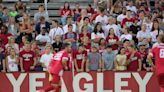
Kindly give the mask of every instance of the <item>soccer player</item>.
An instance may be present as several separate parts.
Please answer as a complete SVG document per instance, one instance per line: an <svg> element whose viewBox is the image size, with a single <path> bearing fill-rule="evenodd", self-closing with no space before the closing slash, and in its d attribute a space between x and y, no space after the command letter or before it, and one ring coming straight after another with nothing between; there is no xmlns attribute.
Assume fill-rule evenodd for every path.
<svg viewBox="0 0 164 92"><path fill-rule="evenodd" d="M69 59L70 61L69 56L69 51L70 53L72 49L71 48L71 44L67 43L65 43L64 46L64 50L61 51L55 54L54 55L52 60L49 66L49 73L51 74L52 78L51 82L50 80L50 84L45 90L41 90L41 92L47 92L52 91L52 90L56 92L60 92L60 76L62 76L64 70L69 70L68 63L69 65Z"/></svg>
<svg viewBox="0 0 164 92"><path fill-rule="evenodd" d="M160 35L158 37L159 42L160 42L156 47L152 48L152 49L149 54L148 57L150 63L153 68L156 69L156 75L161 91L162 92L164 92L164 34ZM154 56L155 58L155 65L153 64L152 59Z"/></svg>

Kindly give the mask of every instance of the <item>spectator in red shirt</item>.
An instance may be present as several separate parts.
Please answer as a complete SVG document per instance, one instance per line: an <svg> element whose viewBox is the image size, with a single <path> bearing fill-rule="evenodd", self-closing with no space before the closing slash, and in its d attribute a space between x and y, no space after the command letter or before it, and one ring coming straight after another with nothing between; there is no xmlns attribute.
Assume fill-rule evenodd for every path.
<svg viewBox="0 0 164 92"><path fill-rule="evenodd" d="M127 10L126 14L126 18L123 19L122 23L122 27L125 26L129 27L134 23L134 19L131 17L131 13L132 14L130 10Z"/></svg>
<svg viewBox="0 0 164 92"><path fill-rule="evenodd" d="M141 57L137 50L135 49L133 45L129 45L131 46L128 46L129 54L128 56L129 60L129 64L127 68L128 71L141 71L142 67Z"/></svg>
<svg viewBox="0 0 164 92"><path fill-rule="evenodd" d="M93 16L91 15L94 14L94 10L91 5L92 4L88 4L87 8L87 12L89 16Z"/></svg>
<svg viewBox="0 0 164 92"><path fill-rule="evenodd" d="M82 27L82 31L79 35L79 40L80 42L87 37L89 39L91 39L91 35L88 31L87 28L88 30L88 26L87 25L83 25Z"/></svg>
<svg viewBox="0 0 164 92"><path fill-rule="evenodd" d="M77 21L79 16L80 16L81 10L79 3L76 3L75 5L75 9L73 10L74 16L74 21Z"/></svg>
<svg viewBox="0 0 164 92"><path fill-rule="evenodd" d="M112 50L116 56L117 52L118 54L118 48L119 38L115 35L114 30L112 27L109 31L109 34L106 38L107 43L111 45L112 46Z"/></svg>
<svg viewBox="0 0 164 92"><path fill-rule="evenodd" d="M1 40L2 38L2 44L5 45L8 43L8 39L11 35L12 37L12 34L8 33L8 29L4 24L1 28L0 35Z"/></svg>
<svg viewBox="0 0 164 92"><path fill-rule="evenodd" d="M85 51L84 46L81 44L80 44L77 51L76 50L73 54L74 64L76 65L74 65L77 72L83 72L85 68L85 64L87 56L87 51Z"/></svg>
<svg viewBox="0 0 164 92"><path fill-rule="evenodd" d="M21 70L22 72L27 71L31 71L35 69L36 63L36 56L34 52L32 51L31 50L31 44L28 42L26 42L24 50L20 52L19 56L20 58L20 62Z"/></svg>
<svg viewBox="0 0 164 92"><path fill-rule="evenodd" d="M72 16L72 9L71 11L70 6L68 2L66 2L65 1L64 6L61 10L60 13L62 25L65 25L66 24L66 20L67 16Z"/></svg>

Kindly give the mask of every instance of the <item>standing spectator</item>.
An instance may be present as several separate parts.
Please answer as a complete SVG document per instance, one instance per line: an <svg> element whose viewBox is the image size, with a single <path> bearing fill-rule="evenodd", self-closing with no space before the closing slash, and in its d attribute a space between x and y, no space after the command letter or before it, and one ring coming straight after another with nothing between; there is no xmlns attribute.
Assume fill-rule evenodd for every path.
<svg viewBox="0 0 164 92"><path fill-rule="evenodd" d="M43 5L39 5L38 12L34 14L34 22L35 24L39 22L40 17L43 16L44 17L46 21L49 21L49 17L47 12L45 11L45 7Z"/></svg>
<svg viewBox="0 0 164 92"><path fill-rule="evenodd" d="M9 72L18 72L19 71L18 66L19 60L17 56L14 48L11 48L10 53L6 58L6 64L8 73Z"/></svg>
<svg viewBox="0 0 164 92"><path fill-rule="evenodd" d="M20 23L20 30L19 28L20 34L18 38L18 39L20 43L21 41L19 39L23 38L22 37L22 36L27 35L28 39L28 41L32 41L33 37L32 36L33 29L33 25L28 14L26 13L24 13L23 16L23 18L21 22Z"/></svg>
<svg viewBox="0 0 164 92"><path fill-rule="evenodd" d="M46 45L46 43L50 43L50 39L47 33L46 32L46 28L43 27L40 34L36 37L37 44L38 44L40 49L43 50Z"/></svg>
<svg viewBox="0 0 164 92"><path fill-rule="evenodd" d="M101 24L99 21L98 23L96 23L94 30L91 34L91 41L92 39L94 43L98 43L102 37L103 38L105 39L105 36L102 29Z"/></svg>
<svg viewBox="0 0 164 92"><path fill-rule="evenodd" d="M88 14L86 9L82 9L81 14L81 15L78 19L78 24L77 22L78 26L81 26L84 22L84 18L89 16L88 15Z"/></svg>
<svg viewBox="0 0 164 92"><path fill-rule="evenodd" d="M8 39L11 35L12 37L12 34L8 33L8 29L7 26L3 25L4 26L1 26L0 38L2 39L2 44L5 45L8 43Z"/></svg>
<svg viewBox="0 0 164 92"><path fill-rule="evenodd" d="M105 70L113 70L114 69L114 65L115 55L112 50L112 48L109 44L106 48L106 51L102 53L102 58L103 64L101 65L103 65Z"/></svg>
<svg viewBox="0 0 164 92"><path fill-rule="evenodd" d="M54 19L53 21L52 19L52 27L54 27L50 30L49 35L51 42L52 43L54 43L54 38L58 35L62 37L64 34L64 33L61 27L59 27L59 22L58 21Z"/></svg>
<svg viewBox="0 0 164 92"><path fill-rule="evenodd" d="M68 42L72 44L73 49L76 49L76 45L77 35L74 31L73 33L73 28L72 24L69 24L68 27L68 31L64 36L64 41L68 43Z"/></svg>
<svg viewBox="0 0 164 92"><path fill-rule="evenodd" d="M128 46L129 56L128 54L129 59L129 63L127 69L129 71L141 71L142 67L141 57L137 50L135 49L133 45L129 45L131 46Z"/></svg>
<svg viewBox="0 0 164 92"><path fill-rule="evenodd" d="M123 46L122 49L121 47L117 55L116 56L114 63L115 69L114 70L118 71L122 71L127 70L128 57L126 56L125 49Z"/></svg>
<svg viewBox="0 0 164 92"><path fill-rule="evenodd" d="M99 49L99 53L101 54L105 51L106 45L106 40L103 38L101 38L98 44L99 46L98 45Z"/></svg>
<svg viewBox="0 0 164 92"><path fill-rule="evenodd" d="M45 30L47 30L49 34L50 27L50 23L45 20L45 17L41 16L40 18L40 22L37 23L35 27L36 34L40 34L41 30L43 27L47 29Z"/></svg>
<svg viewBox="0 0 164 92"><path fill-rule="evenodd" d="M28 39L27 36L22 36L21 40L22 40L20 44L19 45L20 53L24 48L25 43L29 40Z"/></svg>
<svg viewBox="0 0 164 92"><path fill-rule="evenodd" d="M1 18L3 22L7 27L7 25L6 25L8 23L9 19L9 12L7 11L9 11L7 7L3 7L3 14ZM6 23L6 24L5 24L5 23Z"/></svg>
<svg viewBox="0 0 164 92"><path fill-rule="evenodd" d="M24 50L20 52L19 56L20 58L20 62L21 70L22 72L26 71L30 71L34 70L37 62L36 61L36 56L32 50L31 52L31 44L28 42L26 42Z"/></svg>
<svg viewBox="0 0 164 92"><path fill-rule="evenodd" d="M60 35L56 35L55 40L55 41L52 45L55 52L58 52L62 50L63 44L62 39Z"/></svg>
<svg viewBox="0 0 164 92"><path fill-rule="evenodd" d="M103 28L104 27L106 26L108 22L108 18L106 14L105 16L105 9L101 7L100 7L98 11L99 11L99 15L96 17L95 22L96 23L100 22Z"/></svg>
<svg viewBox="0 0 164 92"><path fill-rule="evenodd" d="M98 50L96 46L92 46L91 53L89 53L88 58L86 64L86 71L89 72L91 70L101 71L102 67L101 65L102 65L101 55L98 53Z"/></svg>
<svg viewBox="0 0 164 92"><path fill-rule="evenodd" d="M5 59L5 55L3 53L3 48L4 47L0 46L0 72L6 72L6 68L5 65L6 67Z"/></svg>
<svg viewBox="0 0 164 92"><path fill-rule="evenodd" d="M91 34L88 32L87 27L88 29L87 25L83 25L81 33L79 35L79 40L80 42L87 37L89 39L91 39Z"/></svg>
<svg viewBox="0 0 164 92"><path fill-rule="evenodd" d="M78 47L78 50L73 53L73 56L75 69L77 72L81 72L85 71L85 69L84 71L87 57L87 52L85 50L83 45L81 43Z"/></svg>
<svg viewBox="0 0 164 92"><path fill-rule="evenodd" d="M123 19L122 23L122 27L126 26L129 27L134 23L134 18L132 18L131 13L132 15L131 10L127 10L126 13L126 18Z"/></svg>
<svg viewBox="0 0 164 92"><path fill-rule="evenodd" d="M26 7L23 3L23 2L20 1L22 0L18 0L15 4L15 7L16 11L19 11L20 8L23 8L24 13L26 11Z"/></svg>
<svg viewBox="0 0 164 92"><path fill-rule="evenodd" d="M153 26L153 22L151 21L151 17L149 15L148 17L145 17L144 21L145 20L143 24L146 24L146 31L150 31L149 32L151 31Z"/></svg>
<svg viewBox="0 0 164 92"><path fill-rule="evenodd" d="M52 47L47 45L45 48L45 54L42 55L40 59L40 62L42 66L44 71L48 71L48 67L53 57L53 53L50 51L52 51Z"/></svg>
<svg viewBox="0 0 164 92"><path fill-rule="evenodd" d="M17 38L19 29L19 25L16 23L15 18L16 17L10 17L9 19L8 32L12 34L15 38Z"/></svg>
<svg viewBox="0 0 164 92"><path fill-rule="evenodd" d="M88 4L87 8L87 12L89 16L92 16L94 14L94 10L91 5L92 4Z"/></svg>
<svg viewBox="0 0 164 92"><path fill-rule="evenodd" d="M72 9L71 11L70 6L68 2L66 2L65 1L64 6L60 11L60 13L62 25L65 25L66 23L66 19L68 16L72 16Z"/></svg>
<svg viewBox="0 0 164 92"><path fill-rule="evenodd" d="M107 37L106 38L107 43L110 45L111 45L113 53L116 55L118 53L118 49L119 39L117 36L115 36L113 28L112 27L109 31L109 33Z"/></svg>
<svg viewBox="0 0 164 92"><path fill-rule="evenodd" d="M122 13L117 16L117 21L122 24L123 19L126 18L126 8L125 7L122 9Z"/></svg>
<svg viewBox="0 0 164 92"><path fill-rule="evenodd" d="M7 44L5 46L6 49L9 45L10 46L13 48L14 48L15 51L18 56L19 52L19 47L17 43L15 43L15 38L12 36L11 36L7 39L9 39Z"/></svg>
<svg viewBox="0 0 164 92"><path fill-rule="evenodd" d="M151 42L151 36L150 32L146 31L146 24L142 24L141 31L140 30L137 34L137 38L139 42L143 42L146 43L146 44L149 48L149 42Z"/></svg>
<svg viewBox="0 0 164 92"><path fill-rule="evenodd" d="M76 24L72 23L72 18L71 17L67 17L66 20L67 20L67 24L63 26L63 28L64 34L68 32L68 25L70 25L71 24L73 28L73 30L72 28L73 32L74 32L78 31L75 29L77 28Z"/></svg>
<svg viewBox="0 0 164 92"><path fill-rule="evenodd" d="M131 10L132 12L137 13L137 9L136 6L133 5L133 0L131 0L128 2L128 6L126 6L127 10Z"/></svg>
<svg viewBox="0 0 164 92"><path fill-rule="evenodd" d="M4 6L0 5L0 19L3 15L3 7Z"/></svg>
<svg viewBox="0 0 164 92"><path fill-rule="evenodd" d="M81 9L79 3L76 3L75 5L75 9L73 10L74 16L74 20L75 22L79 19L77 18L80 17Z"/></svg>
<svg viewBox="0 0 164 92"><path fill-rule="evenodd" d="M132 40L132 36L129 32L129 28L124 27L123 29L123 33L120 38L120 42L121 40L122 42L127 39L128 40L132 41L130 40Z"/></svg>

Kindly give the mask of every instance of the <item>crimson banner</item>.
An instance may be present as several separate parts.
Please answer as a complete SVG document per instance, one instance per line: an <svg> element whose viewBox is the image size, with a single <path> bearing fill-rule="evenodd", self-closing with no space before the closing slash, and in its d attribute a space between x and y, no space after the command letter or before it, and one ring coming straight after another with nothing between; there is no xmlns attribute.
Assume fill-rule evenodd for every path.
<svg viewBox="0 0 164 92"><path fill-rule="evenodd" d="M159 92L159 88L155 75L151 72L117 72L107 71L102 73L96 72L92 71L94 72L86 73L75 73L74 76L74 78L72 72L64 72L64 74L62 80L62 92ZM27 73L0 73L0 92L37 92L41 89L48 85L48 73L42 72L31 72Z"/></svg>

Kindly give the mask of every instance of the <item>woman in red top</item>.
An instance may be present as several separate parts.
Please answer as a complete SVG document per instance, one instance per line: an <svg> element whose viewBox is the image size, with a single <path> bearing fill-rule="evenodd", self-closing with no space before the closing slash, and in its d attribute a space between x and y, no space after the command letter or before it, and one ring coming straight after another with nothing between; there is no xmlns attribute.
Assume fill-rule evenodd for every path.
<svg viewBox="0 0 164 92"><path fill-rule="evenodd" d="M87 31L88 27L87 25L83 25L82 28L81 33L79 35L79 41L81 42L83 39L87 37L87 38L91 39L91 34L87 32L88 30Z"/></svg>
<svg viewBox="0 0 164 92"><path fill-rule="evenodd" d="M62 25L65 25L66 24L66 20L67 16L72 16L72 9L71 11L70 6L68 2L66 2L65 1L64 6L61 10L60 13Z"/></svg>
<svg viewBox="0 0 164 92"><path fill-rule="evenodd" d="M19 40L20 38L21 40L22 36L27 35L28 41L32 41L33 37L32 36L33 29L33 25L30 19L30 18L27 13L24 13L23 16L23 18L21 22L20 23L20 31L19 29L20 33L20 36L18 37L19 39L18 40L20 41L18 42L22 42Z"/></svg>
<svg viewBox="0 0 164 92"><path fill-rule="evenodd" d="M114 30L112 27L110 30L109 28L109 34L106 38L107 43L111 45L112 45L112 49L115 55L118 53L118 48L119 38L115 35Z"/></svg>

